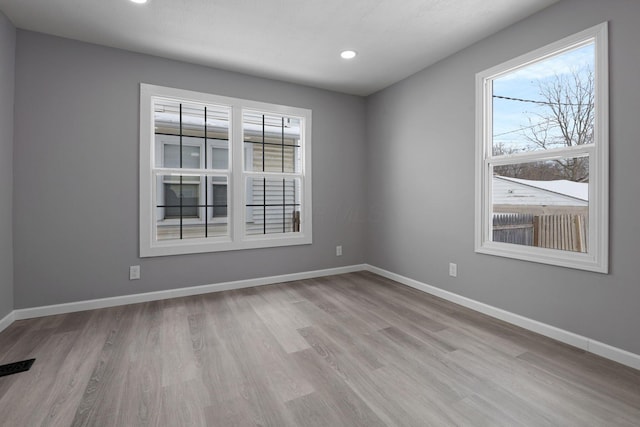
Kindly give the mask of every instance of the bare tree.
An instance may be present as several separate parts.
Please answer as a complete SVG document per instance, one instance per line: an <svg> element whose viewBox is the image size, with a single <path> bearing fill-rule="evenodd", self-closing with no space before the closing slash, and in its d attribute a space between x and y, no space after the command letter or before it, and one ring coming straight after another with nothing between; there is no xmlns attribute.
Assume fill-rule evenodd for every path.
<svg viewBox="0 0 640 427"><path fill-rule="evenodd" d="M530 114L528 127L523 130L524 137L535 146L544 149L548 149L566 146L575 146L593 143L594 133L595 106L594 71L590 68L575 70L568 74L557 74L551 78L538 81L539 94L542 99L537 103L543 107L542 111ZM556 172L564 179L579 182L587 182L589 177L588 158L583 157L555 160Z"/></svg>
<svg viewBox="0 0 640 427"><path fill-rule="evenodd" d="M532 180L554 180L565 179L564 168L558 166L557 161L541 161L529 163L516 163L497 166L494 167L494 173L500 176ZM510 155L526 151L521 148L517 148L504 143L505 142L498 142L493 145L493 155Z"/></svg>
<svg viewBox="0 0 640 427"><path fill-rule="evenodd" d="M516 178L523 178L527 179L528 177L524 176L526 165L521 163L516 163L512 164L504 165L494 167L494 173L501 176ZM519 149L501 142L497 142L493 144L493 154L494 156L515 154L521 151Z"/></svg>

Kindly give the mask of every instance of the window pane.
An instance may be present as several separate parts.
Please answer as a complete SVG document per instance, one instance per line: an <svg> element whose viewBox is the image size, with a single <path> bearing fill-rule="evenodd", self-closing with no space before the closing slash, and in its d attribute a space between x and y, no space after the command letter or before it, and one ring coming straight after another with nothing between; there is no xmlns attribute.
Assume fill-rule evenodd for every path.
<svg viewBox="0 0 640 427"><path fill-rule="evenodd" d="M225 146L221 147L217 146L212 147L211 152L211 168L214 169L224 169L224 170L228 169L228 163L229 151L227 146L228 142L225 141Z"/></svg>
<svg viewBox="0 0 640 427"><path fill-rule="evenodd" d="M154 121L156 134L163 134L191 136L204 138L205 134L205 116L206 118L206 134L207 138L228 140L229 124L229 111L228 107L190 103L186 102L179 102L174 100L156 99L154 103Z"/></svg>
<svg viewBox="0 0 640 427"><path fill-rule="evenodd" d="M493 231L492 241L586 253L588 236L589 180L589 158L584 156L552 160L496 166L493 168L492 191Z"/></svg>
<svg viewBox="0 0 640 427"><path fill-rule="evenodd" d="M204 105L199 105L179 102L171 100L157 100L155 104L155 109L154 113L156 133L164 134L190 136L204 137Z"/></svg>
<svg viewBox="0 0 640 427"><path fill-rule="evenodd" d="M249 178L247 182L247 214L246 231L248 235L294 232L300 231L300 213L301 209L300 196L300 179L283 179Z"/></svg>
<svg viewBox="0 0 640 427"><path fill-rule="evenodd" d="M300 148L298 147L283 145L277 145L254 143L245 143L245 170L250 171L271 172L300 173Z"/></svg>
<svg viewBox="0 0 640 427"><path fill-rule="evenodd" d="M197 218L199 215L198 209L199 201L199 184L181 183L169 183L165 182L163 187L164 189L164 206L165 208L164 219L181 218Z"/></svg>
<svg viewBox="0 0 640 427"><path fill-rule="evenodd" d="M229 158L228 140L206 140L208 150L205 154L202 149L205 141L204 139L189 137L182 137L182 159L180 156L180 136L157 135L156 138L156 167L173 168L179 168L182 160L182 168L199 169L207 165L209 169L228 170Z"/></svg>
<svg viewBox="0 0 640 427"><path fill-rule="evenodd" d="M214 218L224 218L226 219L228 211L228 187L226 182L226 178L212 178L211 189L212 196L211 199L211 216Z"/></svg>
<svg viewBox="0 0 640 427"><path fill-rule="evenodd" d="M243 129L245 145L245 170L253 171L299 173L301 169L300 149L301 119L275 115L265 115L246 111L243 115Z"/></svg>
<svg viewBox="0 0 640 427"><path fill-rule="evenodd" d="M493 144L493 156L589 144L593 143L595 102L594 75L595 51L593 43L561 53L546 59L517 69L493 80Z"/></svg>
<svg viewBox="0 0 640 427"><path fill-rule="evenodd" d="M157 224L157 241L182 240L200 238L206 238L223 237L228 236L228 226L226 222L222 223L212 223L210 222L206 224L193 222L184 221L182 225L178 222L165 222Z"/></svg>
<svg viewBox="0 0 640 427"><path fill-rule="evenodd" d="M157 178L158 182L156 199L157 231L157 240L174 240L212 237L228 235L227 204L227 177L162 175ZM210 190L206 195L203 190L203 184L210 186Z"/></svg>
<svg viewBox="0 0 640 427"><path fill-rule="evenodd" d="M199 169L201 165L201 151L200 146L187 145L183 140L182 151L181 155L180 144L164 144L164 156L163 167L170 168L178 168Z"/></svg>

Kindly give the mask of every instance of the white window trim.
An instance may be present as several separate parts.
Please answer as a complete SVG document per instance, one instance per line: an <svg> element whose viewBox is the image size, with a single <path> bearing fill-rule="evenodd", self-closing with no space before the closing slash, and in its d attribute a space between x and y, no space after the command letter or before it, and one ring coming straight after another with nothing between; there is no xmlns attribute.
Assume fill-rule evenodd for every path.
<svg viewBox="0 0 640 427"><path fill-rule="evenodd" d="M311 110L184 90L140 83L140 152L139 191L140 257L147 257L199 253L312 244L312 217L311 142L312 114ZM228 191L228 212L230 224L228 236L193 239L159 241L155 240L156 209L154 205L154 198L156 182L154 172L155 147L153 121L153 97L171 98L185 102L189 102L228 106L231 110L229 143L230 155ZM244 170L244 160L245 152L242 134L242 110L255 110L301 118L303 125L301 146L303 162L300 174L274 174L278 176L301 178L302 201L300 231L256 236L244 234L245 207L244 180L247 174ZM204 172L209 175L222 175L214 170Z"/></svg>
<svg viewBox="0 0 640 427"><path fill-rule="evenodd" d="M609 162L608 153L608 29L607 22L598 25L476 74L476 166L475 189L475 252L602 273L608 273L608 166ZM574 146L570 154L588 153L590 157L589 220L588 253L581 253L526 246L492 241L491 177L487 165L487 160L492 152L492 88L491 81L518 68L574 48L591 40L595 44L595 96L596 108L594 142L592 146ZM518 160L552 158L560 150L547 150L541 152L518 154ZM566 154L569 150L565 148L561 150ZM500 163L494 160L494 164Z"/></svg>

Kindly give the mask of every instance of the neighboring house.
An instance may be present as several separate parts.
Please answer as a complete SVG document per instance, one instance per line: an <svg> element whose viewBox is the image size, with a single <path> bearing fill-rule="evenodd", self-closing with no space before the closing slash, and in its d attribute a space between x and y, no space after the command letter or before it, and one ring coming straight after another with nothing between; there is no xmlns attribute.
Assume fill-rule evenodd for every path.
<svg viewBox="0 0 640 427"><path fill-rule="evenodd" d="M574 182L566 180L542 181L520 179L494 175L493 180L493 213L525 213L537 215L566 214L568 213L586 215L588 211L588 202L589 184Z"/></svg>

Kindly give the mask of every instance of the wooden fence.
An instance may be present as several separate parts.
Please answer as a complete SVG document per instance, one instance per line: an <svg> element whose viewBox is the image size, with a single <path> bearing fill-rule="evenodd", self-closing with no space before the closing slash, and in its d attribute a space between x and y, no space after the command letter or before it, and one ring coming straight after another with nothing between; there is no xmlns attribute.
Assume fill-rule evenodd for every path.
<svg viewBox="0 0 640 427"><path fill-rule="evenodd" d="M536 216L534 219L534 245L541 247L564 250L568 251L583 252L587 252L587 222L583 215L562 214L564 215L552 215Z"/></svg>
<svg viewBox="0 0 640 427"><path fill-rule="evenodd" d="M529 246L532 246L534 242L534 215L526 214L494 214L493 219L493 241L498 242L510 243Z"/></svg>
<svg viewBox="0 0 640 427"><path fill-rule="evenodd" d="M547 215L515 214L495 214L493 220L493 241L540 247L578 252L587 252L588 224L584 215L569 214Z"/></svg>

